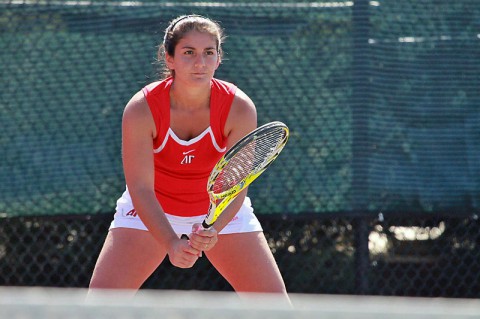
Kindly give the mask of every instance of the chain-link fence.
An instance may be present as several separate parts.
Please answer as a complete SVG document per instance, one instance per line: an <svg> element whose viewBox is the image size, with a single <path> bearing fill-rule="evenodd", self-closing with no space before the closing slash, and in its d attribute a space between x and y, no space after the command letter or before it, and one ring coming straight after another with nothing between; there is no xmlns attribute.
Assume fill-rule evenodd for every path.
<svg viewBox="0 0 480 319"><path fill-rule="evenodd" d="M220 21L226 30L225 58L216 76L235 83L252 97L258 108L259 125L276 119L285 122L291 128L291 139L278 161L248 190L292 292L356 293L478 297L478 241L476 216L480 208L480 47L479 34L480 4L477 0L375 1L251 1L233 2L141 1L24 1L0 0L0 157L0 284L9 285L85 286L116 202L124 189L120 145L121 113L128 99L145 84L157 79L156 50L168 21L181 14L198 13ZM155 273L145 287L168 287L229 289L225 283L201 284L182 271L169 269L175 275L168 277ZM192 272L213 272L204 259Z"/></svg>
<svg viewBox="0 0 480 319"><path fill-rule="evenodd" d="M478 246L480 242L479 223L477 216L444 215L435 217L428 215L374 217L353 215L331 216L314 214L297 216L261 215L260 219L264 227L266 235L290 292L333 294L362 294L381 295L480 298L480 253ZM96 260L111 220L111 215L44 217L21 217L1 220L0 229L0 285L27 286L87 287ZM148 289L165 289L232 290L229 285L210 264L206 258L201 258L192 269L181 269L173 267L166 259L142 287Z"/></svg>

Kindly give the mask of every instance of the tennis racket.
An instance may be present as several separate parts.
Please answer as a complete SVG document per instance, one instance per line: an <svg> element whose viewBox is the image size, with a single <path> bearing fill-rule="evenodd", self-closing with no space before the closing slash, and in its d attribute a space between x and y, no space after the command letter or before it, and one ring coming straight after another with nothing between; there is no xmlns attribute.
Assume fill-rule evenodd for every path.
<svg viewBox="0 0 480 319"><path fill-rule="evenodd" d="M209 177L207 185L207 191L209 195L210 203L208 213L202 224L204 230L212 227L215 222L222 213L228 206L239 194L243 190L262 174L278 156L288 141L289 133L288 127L282 122L274 121L257 128L237 142L233 147L229 149L219 161L215 165ZM184 233L181 238L189 238Z"/></svg>

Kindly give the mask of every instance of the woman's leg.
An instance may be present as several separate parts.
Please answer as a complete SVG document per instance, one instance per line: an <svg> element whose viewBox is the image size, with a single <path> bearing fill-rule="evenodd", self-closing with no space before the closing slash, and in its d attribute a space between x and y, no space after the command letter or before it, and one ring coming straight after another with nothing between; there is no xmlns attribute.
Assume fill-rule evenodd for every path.
<svg viewBox="0 0 480 319"><path fill-rule="evenodd" d="M250 232L246 233L240 233L220 235L218 241L212 250L205 253L213 265L220 273L232 286L236 292L280 293L288 298L284 282L275 260L266 240L263 232Z"/></svg>
<svg viewBox="0 0 480 319"><path fill-rule="evenodd" d="M149 232L141 230L126 228L116 228L109 231L103 247L98 258L91 280L89 288L94 289L102 288L107 289L131 289L138 290L144 282L160 264L166 256L166 252L158 243Z"/></svg>

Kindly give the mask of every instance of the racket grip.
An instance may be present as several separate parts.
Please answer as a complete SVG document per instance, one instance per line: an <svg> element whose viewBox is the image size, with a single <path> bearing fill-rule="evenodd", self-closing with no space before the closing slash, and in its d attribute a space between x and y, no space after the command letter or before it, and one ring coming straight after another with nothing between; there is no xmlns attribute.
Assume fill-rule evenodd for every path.
<svg viewBox="0 0 480 319"><path fill-rule="evenodd" d="M201 227L205 230L209 229L213 224L212 225L208 225L204 220ZM183 239L189 240L189 238L187 234L182 234L180 238ZM199 230L197 229L200 228L199 226L198 228L193 231Z"/></svg>
<svg viewBox="0 0 480 319"><path fill-rule="evenodd" d="M203 220L202 225L203 229L206 230L213 226L213 223L209 225L210 224L208 224L204 221Z"/></svg>

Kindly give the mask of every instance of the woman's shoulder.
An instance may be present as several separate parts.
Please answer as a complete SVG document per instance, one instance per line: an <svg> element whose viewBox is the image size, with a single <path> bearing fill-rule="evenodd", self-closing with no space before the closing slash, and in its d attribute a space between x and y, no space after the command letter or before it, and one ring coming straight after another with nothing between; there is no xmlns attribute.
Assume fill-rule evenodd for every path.
<svg viewBox="0 0 480 319"><path fill-rule="evenodd" d="M256 108L254 103L250 97L243 91L239 89L237 89L235 96L233 100L231 109L229 119L234 119L234 122L256 122Z"/></svg>
<svg viewBox="0 0 480 319"><path fill-rule="evenodd" d="M146 95L151 94L158 94L162 92L166 89L170 87L172 81L171 77L166 79L152 82L144 86L141 91Z"/></svg>
<svg viewBox="0 0 480 319"><path fill-rule="evenodd" d="M131 117L134 114L138 115L143 114L144 114L146 109L148 108L148 104L145 96L141 89L131 97L131 98L125 106L124 115L124 116L129 113Z"/></svg>
<svg viewBox="0 0 480 319"><path fill-rule="evenodd" d="M227 81L214 78L212 80L212 89L216 90L219 94L235 95L236 92L238 88L235 84Z"/></svg>
<svg viewBox="0 0 480 319"><path fill-rule="evenodd" d="M250 97L242 90L239 88L237 88L234 99L233 104L238 104L239 106L246 107L252 109L252 108L255 109L255 107L254 103Z"/></svg>

